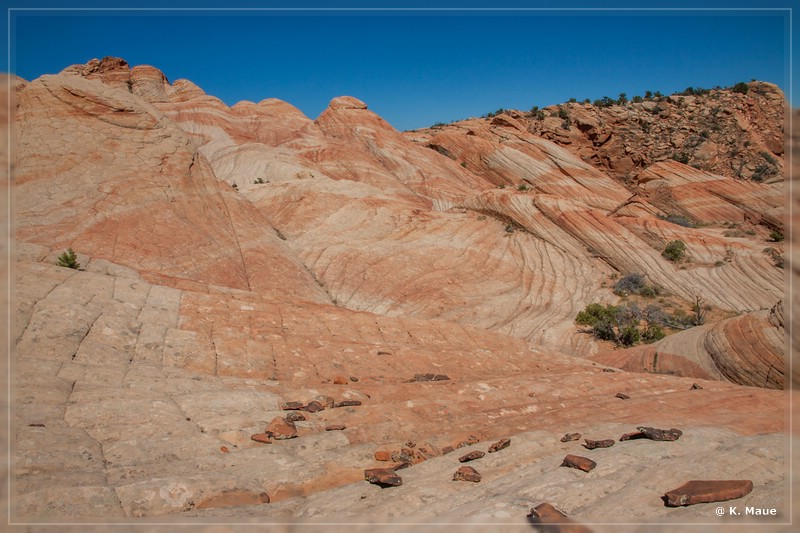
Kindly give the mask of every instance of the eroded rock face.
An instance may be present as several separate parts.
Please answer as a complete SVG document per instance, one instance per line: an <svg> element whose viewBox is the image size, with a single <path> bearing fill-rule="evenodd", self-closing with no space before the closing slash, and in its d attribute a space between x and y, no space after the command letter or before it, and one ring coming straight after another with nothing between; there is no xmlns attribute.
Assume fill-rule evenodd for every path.
<svg viewBox="0 0 800 533"><path fill-rule="evenodd" d="M548 486L561 498L553 504L571 516L598 520L624 511L628 517L686 517L657 498L664 489L696 476L751 477L759 506L782 501L784 397L779 391L733 385L716 365L694 362L706 375L612 372L578 356L595 349L573 326L574 314L592 300L613 298L603 283L616 270L639 269L683 298L700 289L711 304L731 311L767 302L758 326L783 327L783 307L773 307L782 275L755 237L726 237L720 227L685 228L659 219L667 205L643 189L633 196L619 182L565 147L532 134L523 113L436 130L401 134L353 98L337 98L315 122L285 102L272 99L229 107L185 79L170 84L154 67L134 67L112 57L28 83L18 81L20 148L15 154L18 205L15 310L15 502L18 516L40 518L190 516L362 517L367 510L384 519L455 520L489 517L519 521ZM769 187L742 188L714 205L693 205L687 191L713 186L680 166L666 164L664 183L685 209L710 218L718 210L771 224ZM567 430L602 436L679 424L686 434L678 443L638 441L596 452L603 460L589 475L558 468L579 437L558 440ZM477 484L453 483L454 450L492 441ZM672 237L686 240L691 258L686 271L661 259L659 245ZM381 491L364 483L366 469L397 459L381 476L391 486L401 468L408 472L402 489ZM766 352L750 347L739 355L716 342L733 367L765 377L748 365ZM83 271L54 266L57 256L70 245L78 252ZM588 493L574 484L575 477L608 482L608 492ZM714 268L712 259L730 249L730 263ZM284 411L281 404L296 401L308 412ZM589 116L580 122L587 131L601 126ZM746 337L744 326L738 336L722 330L737 345ZM720 322L696 330L698 336L728 323ZM613 395L623 389L632 399L622 402Z"/></svg>

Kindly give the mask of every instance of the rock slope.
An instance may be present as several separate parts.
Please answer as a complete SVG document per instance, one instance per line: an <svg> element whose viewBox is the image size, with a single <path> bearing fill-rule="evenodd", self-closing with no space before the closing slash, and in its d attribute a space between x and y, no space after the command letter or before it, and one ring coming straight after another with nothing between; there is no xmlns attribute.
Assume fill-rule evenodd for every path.
<svg viewBox="0 0 800 533"><path fill-rule="evenodd" d="M714 504L687 508L665 508L659 496L698 475L753 481L753 491L740 502L775 507L786 520L784 415L786 379L780 348L787 321L782 304L784 244L767 240L785 230L778 178L744 181L674 161L643 162L631 180L566 142L532 126L537 119L515 111L402 135L354 97L336 97L315 121L278 99L226 105L187 80L170 81L157 69L106 57L28 82L17 80L15 172L14 357L13 514L20 522L105 518L378 521L524 521L531 508L547 500L577 521L712 518ZM669 337L654 346L610 353L575 327L574 316L590 302L618 302L611 286L619 275L638 271L680 303L702 298L720 320ZM642 425L684 432L677 442L618 441L609 449L588 450L558 436L578 431L591 440L616 439ZM504 438L512 445L471 461L470 482L452 481L460 456ZM383 489L364 480L364 470L390 466L404 483ZM589 455L598 465L590 473L558 467L566 454ZM667 241L684 240L688 257L674 264L660 254ZM55 266L59 255L69 246L77 252L80 270ZM763 111L762 145L769 138Z"/></svg>

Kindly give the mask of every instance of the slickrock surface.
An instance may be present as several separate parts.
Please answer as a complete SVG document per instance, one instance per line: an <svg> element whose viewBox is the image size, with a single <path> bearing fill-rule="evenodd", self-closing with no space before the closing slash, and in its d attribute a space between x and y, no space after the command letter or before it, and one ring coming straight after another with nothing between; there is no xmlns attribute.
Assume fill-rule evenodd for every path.
<svg viewBox="0 0 800 533"><path fill-rule="evenodd" d="M314 121L287 103L272 99L228 106L185 79L170 83L158 69L106 57L30 82L17 79L16 224L12 336L13 419L12 516L21 522L105 519L183 521L513 523L525 532L529 510L546 501L576 521L732 520L713 516L713 504L668 508L660 497L689 479L750 479L754 489L738 505L772 506L787 520L785 415L787 382L779 348L784 330L783 283L783 243L765 243L770 231L785 228L776 196L778 177L755 183L714 174L672 162L632 161L639 180L622 180L580 143L588 128L553 136L531 126L534 119L517 111L419 132L399 133L354 97L339 97ZM636 271L685 304L701 296L718 318L647 347L609 354L574 325L575 314L591 302L614 303L613 276ZM677 441L628 438L607 449L586 451L579 436L609 437L677 426L682 433ZM480 483L454 483L459 457L484 454L477 461ZM687 260L675 265L660 255L665 243L678 237L687 243ZM565 455L589 454L598 465L588 473L560 467ZM72 246L82 270L55 266L58 255ZM681 214L707 224L687 228L658 217ZM383 469L385 490L364 480L372 469ZM756 148L770 143L765 113L751 123L765 128ZM607 134L598 121L597 139Z"/></svg>
<svg viewBox="0 0 800 533"><path fill-rule="evenodd" d="M625 350L605 351L591 358L597 362L635 372L647 372L671 374L706 379L724 379L744 385L778 389L783 389L785 385L784 367L786 342L784 322L783 299L770 308L690 329L667 337L655 343Z"/></svg>

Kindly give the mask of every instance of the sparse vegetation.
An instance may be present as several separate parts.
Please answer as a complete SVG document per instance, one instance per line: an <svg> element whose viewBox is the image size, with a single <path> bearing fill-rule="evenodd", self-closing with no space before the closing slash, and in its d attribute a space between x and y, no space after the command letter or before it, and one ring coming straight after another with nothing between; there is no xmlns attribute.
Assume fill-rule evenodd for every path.
<svg viewBox="0 0 800 533"><path fill-rule="evenodd" d="M749 92L749 86L744 82L738 82L733 86L731 87L731 91L735 93L746 94Z"/></svg>
<svg viewBox="0 0 800 533"><path fill-rule="evenodd" d="M58 257L56 263L58 266L73 269L79 269L81 265L77 260L77 256L71 247L70 247Z"/></svg>
<svg viewBox="0 0 800 533"><path fill-rule="evenodd" d="M627 347L643 342L650 343L662 338L666 335L659 324L653 321L664 314L653 305L642 311L636 303L632 303L616 306L609 304L605 306L593 302L577 315L575 320L577 324L591 327L590 331L596 338L613 342L617 345Z"/></svg>
<svg viewBox="0 0 800 533"><path fill-rule="evenodd" d="M673 262L678 262L682 260L685 255L686 247L684 242L680 240L674 240L669 242L663 251L661 255Z"/></svg>
<svg viewBox="0 0 800 533"><path fill-rule="evenodd" d="M524 183L520 183L517 188L518 190L523 192L528 190L528 186Z"/></svg>
<svg viewBox="0 0 800 533"><path fill-rule="evenodd" d="M266 183L264 179L260 177L254 181L254 184L262 184Z"/></svg>
<svg viewBox="0 0 800 533"><path fill-rule="evenodd" d="M776 229L777 230L772 230L770 233L770 240L773 242L780 242L784 240L784 236L782 232L781 231Z"/></svg>
<svg viewBox="0 0 800 533"><path fill-rule="evenodd" d="M693 228L697 227L697 224L685 216L677 214L671 214L666 216L659 216L660 219L682 227Z"/></svg>

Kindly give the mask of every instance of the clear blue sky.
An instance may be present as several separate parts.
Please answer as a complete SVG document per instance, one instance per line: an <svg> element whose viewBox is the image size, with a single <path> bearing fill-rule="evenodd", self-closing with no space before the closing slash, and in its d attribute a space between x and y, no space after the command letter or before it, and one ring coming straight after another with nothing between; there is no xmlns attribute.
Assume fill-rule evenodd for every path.
<svg viewBox="0 0 800 533"><path fill-rule="evenodd" d="M240 100L258 101L271 96L286 100L314 119L334 96L351 95L361 99L395 127L404 130L486 113L501 107L523 109L560 103L572 97L593 99L625 92L630 97L650 89L668 94L688 87L726 86L753 79L773 82L790 94L789 43L790 19L788 10L738 11L726 8L713 11L679 11L674 7L757 8L792 8L799 0L766 0L669 3L670 9L643 11L666 4L635 2L560 2L499 0L505 7L632 7L623 11L576 10L572 11L313 11L307 12L249 11L10 11L11 30L9 70L29 80L74 64L109 55L123 57L132 65L149 64L160 68L170 81L185 77L230 105ZM322 2L236 2L244 7L307 6L414 7L411 1L336 1ZM136 2L135 6L224 7L210 0L197 2ZM59 6L57 1L3 0L3 6L24 8ZM443 7L487 7L485 0L437 2ZM124 3L76 1L69 6L118 7ZM795 91L790 97L795 106L799 100Z"/></svg>

